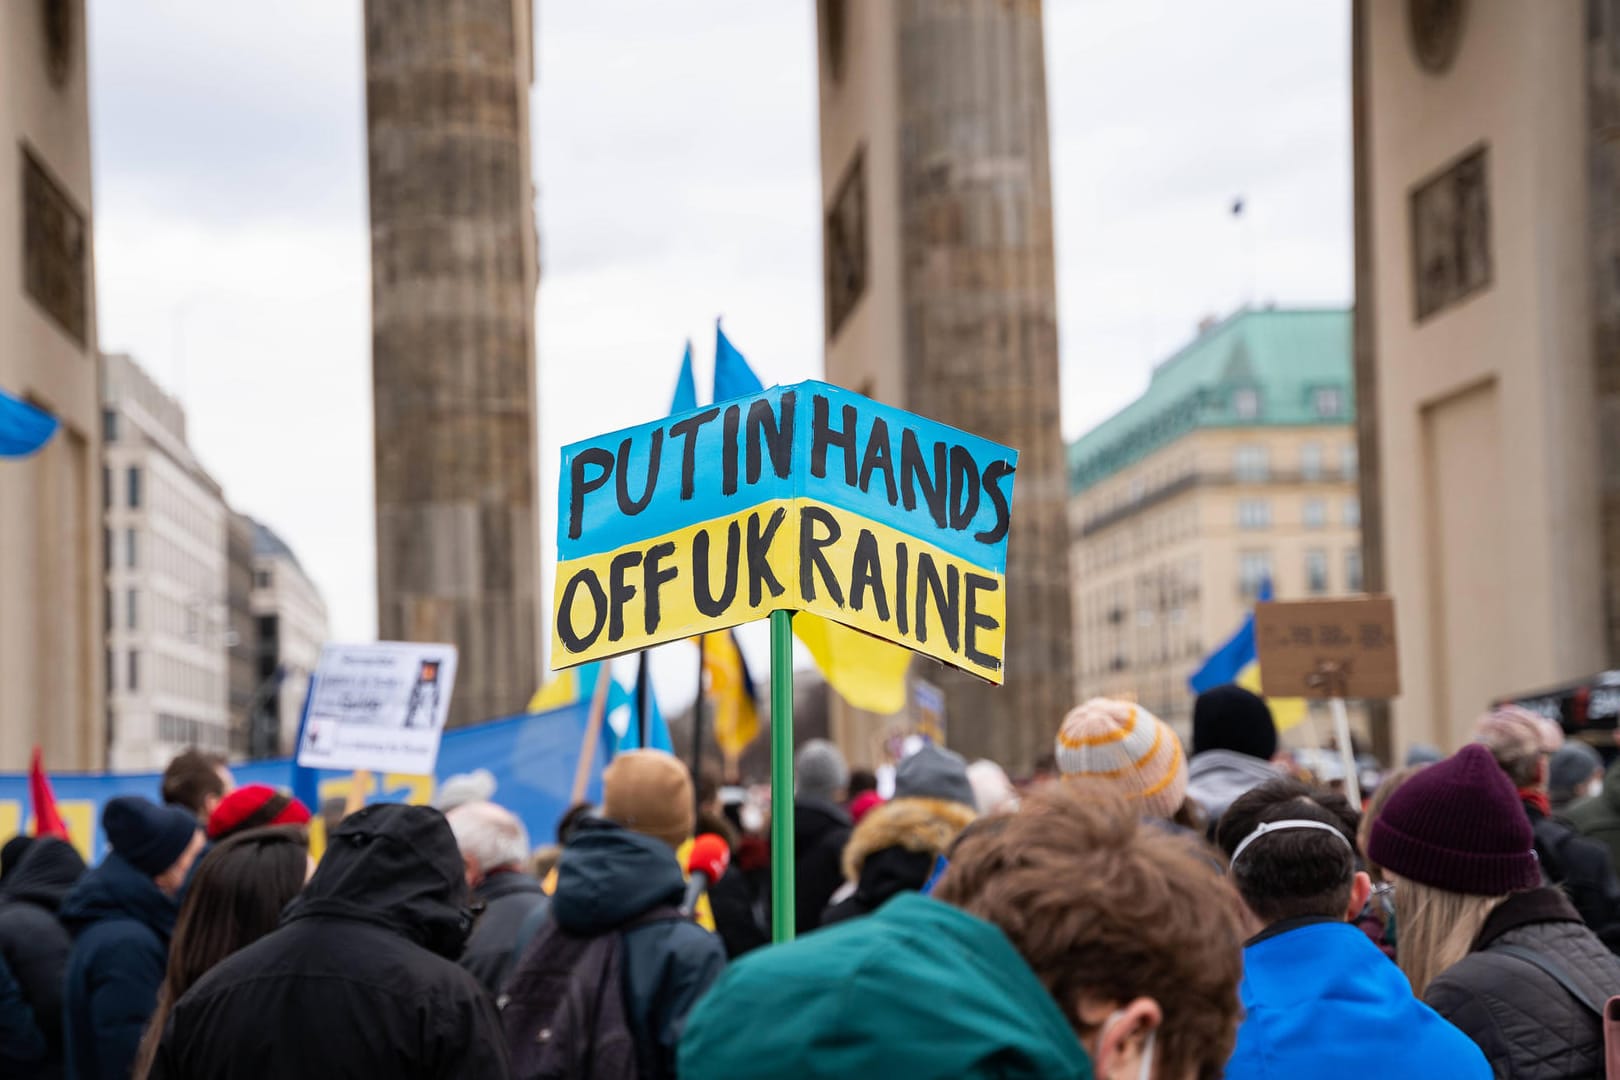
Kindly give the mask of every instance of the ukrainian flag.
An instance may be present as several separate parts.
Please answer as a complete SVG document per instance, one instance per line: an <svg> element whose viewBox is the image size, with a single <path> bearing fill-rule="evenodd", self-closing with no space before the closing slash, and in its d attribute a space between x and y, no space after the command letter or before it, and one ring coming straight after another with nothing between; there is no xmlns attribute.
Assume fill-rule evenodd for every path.
<svg viewBox="0 0 1620 1080"><path fill-rule="evenodd" d="M1196 694L1224 684L1236 684L1260 695L1260 671L1257 652L1254 614L1251 610L1235 633L1205 659L1204 664L1189 677L1189 687ZM1278 731L1289 730L1306 720L1309 705L1302 698L1273 698L1267 700ZM1263 602L1272 599L1272 588L1269 580L1261 584L1258 600Z"/></svg>

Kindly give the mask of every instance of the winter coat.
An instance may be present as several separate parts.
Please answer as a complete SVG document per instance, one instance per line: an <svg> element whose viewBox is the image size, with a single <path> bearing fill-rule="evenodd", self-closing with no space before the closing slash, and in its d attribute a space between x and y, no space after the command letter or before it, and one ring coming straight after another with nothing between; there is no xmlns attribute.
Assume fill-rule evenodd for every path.
<svg viewBox="0 0 1620 1080"><path fill-rule="evenodd" d="M867 1077L913 1080L1090 1080L1088 1057L1058 1005L997 927L932 898L908 892L900 894L870 916L836 925L799 940L755 952L733 964L692 1014L680 1048L680 1080L762 1080L781 1077Z"/></svg>
<svg viewBox="0 0 1620 1080"><path fill-rule="evenodd" d="M1223 749L1215 749L1196 754L1189 759L1187 796L1197 803L1207 817L1211 833L1216 827L1220 818L1236 799L1250 790L1281 775L1269 761Z"/></svg>
<svg viewBox="0 0 1620 1080"><path fill-rule="evenodd" d="M1514 945L1546 956L1599 1003L1620 991L1620 963L1585 925L1562 892L1549 887L1511 895L1490 914L1466 957L1432 980L1423 999L1480 1045L1497 1076L1523 1080L1568 1080L1602 1076L1604 1069L1604 1041L1599 1017L1537 967L1502 950Z"/></svg>
<svg viewBox="0 0 1620 1080"><path fill-rule="evenodd" d="M771 942L764 924L768 914L749 874L734 862L718 880L709 887L708 894L716 931L722 942L729 961Z"/></svg>
<svg viewBox="0 0 1620 1080"><path fill-rule="evenodd" d="M1490 1080L1491 1070L1479 1048L1468 1037L1413 995L1407 977L1356 926L1330 919L1305 918L1278 923L1249 942L1244 951L1244 976L1239 990L1245 1013L1225 1075L1233 1080L1359 1080L1374 1076L1391 1080Z"/></svg>
<svg viewBox="0 0 1620 1080"><path fill-rule="evenodd" d="M486 906L478 917L460 960L461 966L473 974L492 996L499 994L515 961L514 952L520 930L535 908L550 903L538 881L530 874L514 870L502 870L488 876L475 891L474 897Z"/></svg>
<svg viewBox="0 0 1620 1080"><path fill-rule="evenodd" d="M797 934L806 934L821 925L821 917L833 895L845 881L842 871L842 853L852 831L852 820L842 807L817 797L801 796L795 800L794 828L795 838L795 925Z"/></svg>
<svg viewBox="0 0 1620 1080"><path fill-rule="evenodd" d="M85 872L85 863L71 844L55 838L37 839L0 888L0 960L8 966L19 987L21 1000L30 1008L45 1042L45 1052L30 1072L19 1067L3 1074L45 1080L62 1076L63 1058L62 1018L64 980L73 940L56 916L66 896Z"/></svg>
<svg viewBox="0 0 1620 1080"><path fill-rule="evenodd" d="M1600 793L1590 798L1576 802L1565 810L1562 816L1583 835L1608 846L1614 866L1620 867L1620 757L1605 772Z"/></svg>
<svg viewBox="0 0 1620 1080"><path fill-rule="evenodd" d="M127 1080L144 1028L155 1008L157 994L165 973L169 941L177 914L176 902L160 890L153 880L113 852L80 879L62 902L59 919L74 938L64 984L63 1018L66 1076L75 1080Z"/></svg>
<svg viewBox="0 0 1620 1080"><path fill-rule="evenodd" d="M439 812L426 807L380 804L362 808L334 830L314 877L288 908L278 929L220 962L179 998L164 1030L151 1073L152 1080L279 1080L321 1077L458 1078L502 1080L509 1075L505 1043L493 1002L474 978L457 964L471 925L462 860L450 828Z"/></svg>
<svg viewBox="0 0 1620 1080"><path fill-rule="evenodd" d="M1603 844L1580 835L1568 822L1544 814L1532 804L1526 803L1526 810L1532 824L1536 851L1545 883L1559 885L1584 921L1612 950L1620 949L1620 885L1611 856Z"/></svg>
<svg viewBox="0 0 1620 1080"><path fill-rule="evenodd" d="M685 880L672 849L665 843L599 819L585 819L569 838L558 866L558 880L551 911L560 929L573 936L588 937L607 933L659 906L679 907L685 893ZM726 956L719 938L687 919L654 921L625 932L620 947L626 1014L636 1044L641 1080L673 1077L676 1048L688 1013L725 967Z"/></svg>
<svg viewBox="0 0 1620 1080"><path fill-rule="evenodd" d="M0 1077L33 1076L46 1056L46 1041L36 1021L34 1012L24 997L19 983L4 960L0 958Z"/></svg>
<svg viewBox="0 0 1620 1080"><path fill-rule="evenodd" d="M976 816L975 809L956 802L930 798L901 798L869 810L852 834L844 850L843 867L846 879L856 886L852 895L828 907L821 921L824 926L872 913L901 891L919 891L927 882L938 858L946 852L956 837Z"/></svg>

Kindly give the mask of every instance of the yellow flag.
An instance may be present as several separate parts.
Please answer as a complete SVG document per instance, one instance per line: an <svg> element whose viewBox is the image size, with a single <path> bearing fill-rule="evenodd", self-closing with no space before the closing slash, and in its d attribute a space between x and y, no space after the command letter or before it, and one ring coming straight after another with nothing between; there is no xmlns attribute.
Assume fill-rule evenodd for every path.
<svg viewBox="0 0 1620 1080"><path fill-rule="evenodd" d="M1266 698L1276 727L1279 732L1287 731L1303 722L1308 714L1308 702L1302 698L1274 698ZM1236 684L1258 695L1261 694L1260 671L1258 662L1251 662L1240 671Z"/></svg>
<svg viewBox="0 0 1620 1080"><path fill-rule="evenodd" d="M745 661L731 630L713 632L702 636L703 664L708 695L713 707L713 730L717 744L728 758L736 758L757 737L760 727L753 686Z"/></svg>
<svg viewBox="0 0 1620 1080"><path fill-rule="evenodd" d="M881 715L891 715L904 710L907 700L906 676L911 655L909 650L815 615L800 611L793 620L794 633L810 652L827 683L851 706Z"/></svg>
<svg viewBox="0 0 1620 1080"><path fill-rule="evenodd" d="M541 713L573 704L579 700L578 669L567 669L543 684L535 693L528 704L527 712L531 714Z"/></svg>

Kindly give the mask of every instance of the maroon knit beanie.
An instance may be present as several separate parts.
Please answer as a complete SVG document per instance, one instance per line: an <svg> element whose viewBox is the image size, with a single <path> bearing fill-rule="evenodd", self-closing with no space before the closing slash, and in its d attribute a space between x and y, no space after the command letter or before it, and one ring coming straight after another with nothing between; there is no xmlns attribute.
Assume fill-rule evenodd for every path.
<svg viewBox="0 0 1620 1080"><path fill-rule="evenodd" d="M1484 745L1470 744L1447 759L1419 770L1393 793L1371 829L1367 854L1369 860L1393 873L1442 890L1471 895L1496 896L1536 887L1541 881L1530 821L1513 785Z"/></svg>

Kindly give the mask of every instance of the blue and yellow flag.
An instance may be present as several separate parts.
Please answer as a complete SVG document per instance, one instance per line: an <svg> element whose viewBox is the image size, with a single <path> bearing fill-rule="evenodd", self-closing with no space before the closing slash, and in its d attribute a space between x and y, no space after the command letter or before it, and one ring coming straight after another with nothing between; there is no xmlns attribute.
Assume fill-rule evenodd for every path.
<svg viewBox="0 0 1620 1080"><path fill-rule="evenodd" d="M1260 695L1260 671L1257 651L1254 614L1252 608L1235 633L1207 657L1203 665L1189 677L1189 687L1196 695L1220 685L1236 684ZM1301 698L1272 698L1267 700L1278 731L1286 731L1302 722L1307 716L1308 704ZM1272 599L1272 586L1268 579L1261 584L1257 600L1262 602Z"/></svg>
<svg viewBox="0 0 1620 1080"><path fill-rule="evenodd" d="M30 404L0 391L0 457L26 457L41 449L57 430L59 423L56 417Z"/></svg>
<svg viewBox="0 0 1620 1080"><path fill-rule="evenodd" d="M700 639L707 696L713 707L713 731L716 742L728 759L735 760L759 734L760 726L755 688L744 657L731 629L704 634Z"/></svg>

